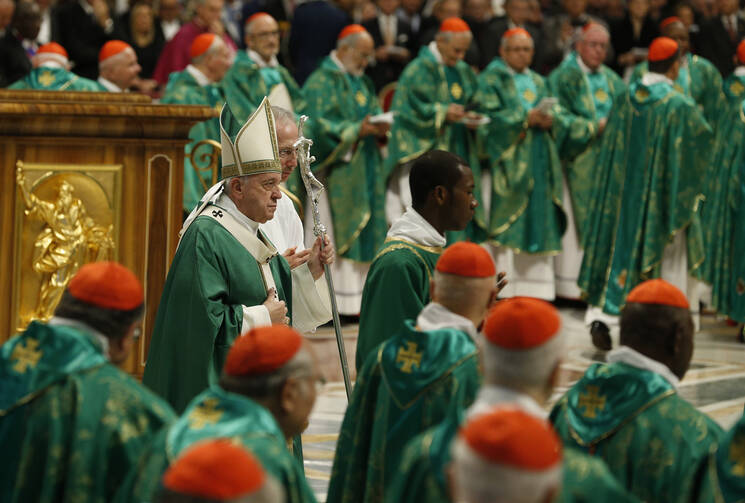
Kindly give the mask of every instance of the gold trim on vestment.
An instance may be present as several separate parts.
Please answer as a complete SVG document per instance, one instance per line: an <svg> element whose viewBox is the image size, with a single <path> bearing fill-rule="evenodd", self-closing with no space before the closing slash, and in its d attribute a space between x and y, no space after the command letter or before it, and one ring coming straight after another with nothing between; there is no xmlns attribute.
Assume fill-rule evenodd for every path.
<svg viewBox="0 0 745 503"><path fill-rule="evenodd" d="M402 242L423 250L430 253L438 254L442 254L445 248L436 246L427 246L419 244L400 238L386 238L383 244L395 241L400 241Z"/></svg>
<svg viewBox="0 0 745 503"><path fill-rule="evenodd" d="M296 208L301 221L304 219L304 209L302 204L299 198L288 189L280 184L279 189L293 202Z"/></svg>
<svg viewBox="0 0 745 503"><path fill-rule="evenodd" d="M415 249L408 245L403 243L391 245L383 249L374 257L373 261L377 260L380 257L390 252L402 249L406 249L410 251L425 265L425 269L427 273L428 279L430 282L432 278L430 268L427 262L423 258Z"/></svg>
<svg viewBox="0 0 745 503"><path fill-rule="evenodd" d="M63 91L67 89L69 87L80 78L77 75L69 80L58 89L58 91Z"/></svg>
<svg viewBox="0 0 745 503"><path fill-rule="evenodd" d="M363 216L362 221L355 232L352 235L348 241L341 246L337 246L337 254L342 255L348 251L364 229L369 222L371 217L371 212L367 211Z"/></svg>

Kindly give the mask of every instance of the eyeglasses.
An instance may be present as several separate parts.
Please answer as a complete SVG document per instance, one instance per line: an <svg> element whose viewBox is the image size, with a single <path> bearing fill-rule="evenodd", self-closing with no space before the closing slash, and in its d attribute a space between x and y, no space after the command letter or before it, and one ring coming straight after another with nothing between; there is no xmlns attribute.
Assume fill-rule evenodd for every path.
<svg viewBox="0 0 745 503"><path fill-rule="evenodd" d="M296 156L296 150L293 148L281 148L283 149L279 149L279 157L282 158L288 158L292 156Z"/></svg>

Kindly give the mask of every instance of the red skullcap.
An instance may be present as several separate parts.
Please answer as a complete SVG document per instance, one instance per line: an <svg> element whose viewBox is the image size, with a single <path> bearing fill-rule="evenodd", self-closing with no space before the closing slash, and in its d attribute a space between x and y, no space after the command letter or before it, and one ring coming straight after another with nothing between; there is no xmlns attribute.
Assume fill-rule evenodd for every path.
<svg viewBox="0 0 745 503"><path fill-rule="evenodd" d="M207 52L214 42L216 38L216 35L211 33L205 33L196 37L192 43L190 49L190 57L192 60L202 55Z"/></svg>
<svg viewBox="0 0 745 503"><path fill-rule="evenodd" d="M114 56L128 49L132 49L130 45L123 41L119 40L112 40L105 43L101 49L99 53L99 62L102 62L110 57Z"/></svg>
<svg viewBox="0 0 745 503"><path fill-rule="evenodd" d="M350 24L345 27L340 33L337 40L342 40L348 36L359 33L368 33L366 29L362 25L358 24Z"/></svg>
<svg viewBox="0 0 745 503"><path fill-rule="evenodd" d="M253 455L243 448L235 445L226 438L203 442L191 447L170 466L163 476L163 486L171 491L185 495L216 500L230 500L256 492L263 486L266 476L263 468Z"/></svg>
<svg viewBox="0 0 745 503"><path fill-rule="evenodd" d="M35 54L56 54L61 56L67 59L68 55L67 51L59 44L55 42L49 42L49 43L42 45Z"/></svg>
<svg viewBox="0 0 745 503"><path fill-rule="evenodd" d="M489 312L485 321L483 332L486 338L490 343L508 350L528 350L542 345L552 339L559 331L561 323L557 310L550 304L542 300L524 297L516 297L498 302L494 308Z"/></svg>
<svg viewBox="0 0 745 503"><path fill-rule="evenodd" d="M94 262L82 266L68 284L68 291L76 299L98 307L123 311L129 311L141 305L145 299L141 283L129 269L115 262Z"/></svg>
<svg viewBox="0 0 745 503"><path fill-rule="evenodd" d="M275 19L269 14L265 12L258 12L248 17L245 24L247 25L255 20L259 19L260 18L267 17L273 20Z"/></svg>
<svg viewBox="0 0 745 503"><path fill-rule="evenodd" d="M460 432L461 437L473 451L492 464L506 466L533 471L540 471L554 468L561 460L561 442L549 423L517 409L500 407L481 415L467 422Z"/></svg>
<svg viewBox="0 0 745 503"><path fill-rule="evenodd" d="M689 302L683 293L677 288L671 284L661 279L654 279L643 282L631 290L626 300L627 303L633 303L665 305L682 308L689 309Z"/></svg>
<svg viewBox="0 0 745 503"><path fill-rule="evenodd" d="M651 43L649 47L648 60L651 62L662 61L670 58L674 56L678 50L678 44L672 39L668 37L658 37Z"/></svg>
<svg viewBox="0 0 745 503"><path fill-rule="evenodd" d="M741 64L745 64L745 39L738 44L737 51L738 60Z"/></svg>
<svg viewBox="0 0 745 503"><path fill-rule="evenodd" d="M464 32L471 32L469 25L465 21L460 18L456 17L451 17L444 20L441 24L439 30L441 32L453 32L457 33Z"/></svg>
<svg viewBox="0 0 745 503"><path fill-rule="evenodd" d="M516 36L524 36L532 40L532 37L528 31L522 28L516 27L518 28L513 28L506 31L504 33L502 36L503 39L507 39Z"/></svg>
<svg viewBox="0 0 745 503"><path fill-rule="evenodd" d="M290 327L278 324L276 325L254 328L236 339L228 353L224 368L225 374L234 376L257 375L269 373L280 368L296 355L302 344L302 338L299 333Z"/></svg>
<svg viewBox="0 0 745 503"><path fill-rule="evenodd" d="M484 278L497 275L494 263L488 252L479 245L469 242L458 242L448 247L442 254L438 260L436 266L436 270L442 273L452 274L465 277Z"/></svg>
<svg viewBox="0 0 745 503"><path fill-rule="evenodd" d="M661 31L666 27L674 23L678 22L682 23L682 20L677 16L671 16L664 19L660 22L659 27L660 31Z"/></svg>
<svg viewBox="0 0 745 503"><path fill-rule="evenodd" d="M607 31L607 30L604 25L601 24L596 22L591 21L582 26L582 31L585 32L585 33L589 31L593 28L598 27L596 28L601 28Z"/></svg>

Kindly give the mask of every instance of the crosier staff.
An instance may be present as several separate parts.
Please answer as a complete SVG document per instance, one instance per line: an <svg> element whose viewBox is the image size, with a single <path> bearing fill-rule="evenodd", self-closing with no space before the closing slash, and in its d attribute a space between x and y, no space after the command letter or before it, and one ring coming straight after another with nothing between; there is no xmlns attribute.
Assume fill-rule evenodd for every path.
<svg viewBox="0 0 745 503"><path fill-rule="evenodd" d="M314 226L313 232L316 237L321 237L321 253L324 247L326 230L325 226L321 223L318 205L320 195L324 189L323 184L315 177L310 168L311 164L315 161L315 157L310 155L310 148L314 142L310 139L305 138L303 133L304 125L308 117L302 114L298 123L298 139L293 145L296 151L298 165L305 189L311 202ZM324 272L329 292L333 317L333 321L347 398L350 399L351 388L348 365L339 316L331 272L328 265L324 263Z"/></svg>

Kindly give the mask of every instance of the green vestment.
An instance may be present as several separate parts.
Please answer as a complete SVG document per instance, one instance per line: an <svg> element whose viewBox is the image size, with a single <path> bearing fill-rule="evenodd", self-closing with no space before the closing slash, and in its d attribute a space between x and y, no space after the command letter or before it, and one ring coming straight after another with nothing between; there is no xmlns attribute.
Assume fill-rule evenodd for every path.
<svg viewBox="0 0 745 503"><path fill-rule="evenodd" d="M592 194L593 182L599 169L597 160L602 152L602 137L598 135L597 123L600 119L607 118L611 112L613 104L625 94L626 86L614 71L602 64L595 73L585 73L577 63L577 53L571 53L557 69L553 71L548 79L552 94L557 97L563 113L558 116L554 126L556 144L563 163L572 201L572 207L580 243L584 240Z"/></svg>
<svg viewBox="0 0 745 503"><path fill-rule="evenodd" d="M305 102L300 88L287 69L282 66L261 68L243 51L238 51L233 64L219 84L224 91L224 95L235 117L244 122L258 107L265 96L269 96L275 86L279 84L284 84L292 102L293 110L297 115L305 112Z"/></svg>
<svg viewBox="0 0 745 503"><path fill-rule="evenodd" d="M387 239L371 265L365 281L362 296L359 330L356 351L356 370L360 370L368 357L376 347L401 330L406 319L415 319L429 301L429 285L438 259L443 250L442 248L424 246L400 239Z"/></svg>
<svg viewBox="0 0 745 503"><path fill-rule="evenodd" d="M562 185L561 166L554 142L549 132L527 126L528 113L548 94L544 79L538 74L528 69L519 75L512 71L501 58L495 58L478 78L483 113L492 120L482 132L492 178L492 193L489 214L489 240L500 246L506 246L518 252L534 254L558 253L561 249L561 237L566 227L566 219L562 207Z"/></svg>
<svg viewBox="0 0 745 503"><path fill-rule="evenodd" d="M741 254L745 247L745 164L745 102L741 97L738 103L731 103L723 113L717 133L719 137L717 154L712 165L715 171L714 177L711 181L711 196L706 204L703 219L706 250L706 259L702 267L703 278L712 285L712 305L721 313L740 322L745 322L745 263Z"/></svg>
<svg viewBox="0 0 745 503"><path fill-rule="evenodd" d="M675 91L668 82L660 82L647 86L640 81L631 84L628 98L618 102L603 134L602 153L595 179L587 230L592 239L586 239L584 245L585 252L578 281L589 303L615 315L619 314L629 291L642 281L659 277L664 248L678 232L686 232L689 273L697 270L703 260L703 239L698 210L712 153L712 134L710 128L692 100Z"/></svg>
<svg viewBox="0 0 745 503"><path fill-rule="evenodd" d="M704 459L699 470L698 481L698 493L695 502L700 503L745 503L745 416L743 416L721 440L718 447L710 452Z"/></svg>
<svg viewBox="0 0 745 503"><path fill-rule="evenodd" d="M32 322L24 333L7 341L0 349L0 441L4 457L0 465L0 500L4 502L31 502L108 503L142 452L149 444L157 431L176 417L169 406L122 371L108 363L97 336L77 328Z"/></svg>
<svg viewBox="0 0 745 503"><path fill-rule="evenodd" d="M390 110L397 113L391 131L385 173L386 179L394 173L397 166L407 163L429 150L439 149L451 152L464 158L473 172L475 184L474 196L481 204L480 177L480 167L475 135L464 124L446 122L447 107L452 103L464 105L477 105L479 100L477 76L466 62L460 61L452 67L439 63L430 49L426 46L421 48L419 54L404 70L398 82ZM474 217L465 232L448 232L448 242L467 237L474 241L483 241L486 236L487 223L483 207L479 206L476 210Z"/></svg>
<svg viewBox="0 0 745 503"><path fill-rule="evenodd" d="M26 90L75 91L82 91L103 92L108 91L102 85L95 81L81 77L67 70L60 68L41 67L32 69L27 75L10 85L7 89Z"/></svg>
<svg viewBox="0 0 745 503"><path fill-rule="evenodd" d="M733 73L725 79L724 78L723 87L725 106L736 105L740 104L745 96L745 75L738 75Z"/></svg>
<svg viewBox="0 0 745 503"><path fill-rule="evenodd" d="M359 140L358 135L362 120L368 115L375 115L381 112L372 82L367 76L355 76L341 70L330 57L326 57L305 83L303 90L307 105L306 112L311 118L306 136L314 140L313 153L319 162L312 167L326 180L326 189L331 210L336 249L340 257L360 262L371 262L385 238L387 227L384 208L385 202L385 185L382 170L382 160L375 137L369 136ZM305 193L296 169L288 182L288 187L294 194Z"/></svg>
<svg viewBox="0 0 745 503"><path fill-rule="evenodd" d="M210 217L202 215L196 218L183 236L169 270L154 325L143 382L167 400L178 413L199 393L210 385L217 383L227 354L243 323L243 306L258 306L266 300L267 292L258 262L240 242L224 227ZM288 263L279 255L274 255L269 262L279 299L287 303L288 315L292 316L292 280ZM227 211L215 205L215 212Z"/></svg>
<svg viewBox="0 0 745 503"><path fill-rule="evenodd" d="M202 87L187 70L170 74L166 88L160 102L166 104L202 105L211 107L219 112L225 102L222 89L218 86L211 84ZM183 210L187 213L194 209L206 191L211 185L210 173L205 172L197 173L193 164L189 159L185 157L184 173ZM185 149L185 154L189 155L200 141L209 140L220 142L220 131L219 118L215 117L197 124L192 127L189 133L190 142ZM207 147L202 147L197 150L200 154L212 151Z"/></svg>
<svg viewBox="0 0 745 503"><path fill-rule="evenodd" d="M170 464L192 445L204 440L216 438L227 438L240 443L254 454L263 466L285 489L287 503L315 503L316 499L305 478L302 466L288 449L284 436L272 414L264 407L244 396L226 391L218 386L212 386L194 398L178 420L160 433L148 451L140 459L140 463L128 478L119 496L119 502L129 501L134 502L151 501L160 488L160 481L163 473Z"/></svg>
<svg viewBox="0 0 745 503"><path fill-rule="evenodd" d="M338 440L327 500L328 503L369 503L382 501L386 490L400 470L400 459L406 443L422 431L441 422L448 416L468 407L474 399L480 383L477 347L469 335L457 329L445 328L429 331L418 331L409 319L402 330L379 346L376 352L369 356L358 375L354 391L347 409Z"/></svg>
<svg viewBox="0 0 745 503"><path fill-rule="evenodd" d="M645 501L686 502L690 498L693 475L699 461L719 439L722 433L718 425L679 396L671 383L657 373L618 362L609 364L593 364L584 375L560 400L551 412L551 421L566 446L580 449L602 459L619 482L639 498Z"/></svg>

